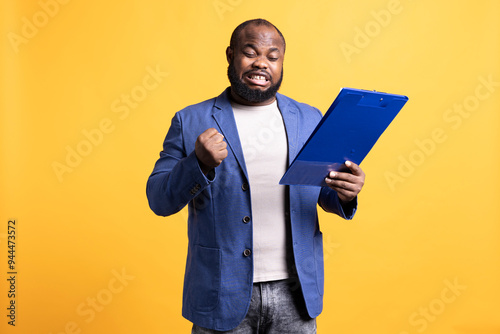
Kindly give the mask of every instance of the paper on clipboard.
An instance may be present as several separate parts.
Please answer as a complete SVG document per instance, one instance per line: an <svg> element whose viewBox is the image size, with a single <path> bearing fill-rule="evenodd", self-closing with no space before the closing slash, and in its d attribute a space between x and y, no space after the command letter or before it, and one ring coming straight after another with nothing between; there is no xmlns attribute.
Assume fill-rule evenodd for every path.
<svg viewBox="0 0 500 334"><path fill-rule="evenodd" d="M279 183L286 185L303 185L326 186L324 180L330 171L345 171L349 169L343 163L348 160L359 165L385 130L393 120L408 100L407 96L349 88L343 88L283 176Z"/></svg>

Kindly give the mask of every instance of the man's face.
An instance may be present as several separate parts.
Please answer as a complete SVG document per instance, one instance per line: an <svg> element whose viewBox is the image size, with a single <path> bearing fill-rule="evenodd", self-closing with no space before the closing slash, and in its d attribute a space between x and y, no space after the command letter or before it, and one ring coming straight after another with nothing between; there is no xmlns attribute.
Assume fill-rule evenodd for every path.
<svg viewBox="0 0 500 334"><path fill-rule="evenodd" d="M272 103L281 84L283 72L284 44L276 29L263 25L258 26L251 23L243 29L239 36L238 42L234 49L228 48L226 53L229 64L228 71L228 76L231 83L231 93L234 100L240 104L253 105L264 105Z"/></svg>

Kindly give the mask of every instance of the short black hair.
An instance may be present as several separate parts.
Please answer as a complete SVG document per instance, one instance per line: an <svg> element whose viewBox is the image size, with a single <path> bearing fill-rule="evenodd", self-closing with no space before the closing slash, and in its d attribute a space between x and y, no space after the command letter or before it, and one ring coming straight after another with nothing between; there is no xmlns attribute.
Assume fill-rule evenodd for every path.
<svg viewBox="0 0 500 334"><path fill-rule="evenodd" d="M238 42L238 38L242 30L247 26L251 24L253 24L259 26L263 25L269 27L273 27L277 31L283 42L284 46L284 51L286 48L286 44L284 36L276 26L270 22L264 19L258 18L259 19L254 19L246 21L237 26L235 30L233 32L231 36L230 43L230 48L233 49L235 48Z"/></svg>

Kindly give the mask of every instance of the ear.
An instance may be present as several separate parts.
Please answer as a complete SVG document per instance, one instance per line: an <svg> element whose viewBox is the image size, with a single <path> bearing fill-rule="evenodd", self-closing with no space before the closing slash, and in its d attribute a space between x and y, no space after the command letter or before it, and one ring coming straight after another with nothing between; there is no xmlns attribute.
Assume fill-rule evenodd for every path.
<svg viewBox="0 0 500 334"><path fill-rule="evenodd" d="M229 45L226 50L226 56L228 63L231 63L234 53L233 55L233 50Z"/></svg>

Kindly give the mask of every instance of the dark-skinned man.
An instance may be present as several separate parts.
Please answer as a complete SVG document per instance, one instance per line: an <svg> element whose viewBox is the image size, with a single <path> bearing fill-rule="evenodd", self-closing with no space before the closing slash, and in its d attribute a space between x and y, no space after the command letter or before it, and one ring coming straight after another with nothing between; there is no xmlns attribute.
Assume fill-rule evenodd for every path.
<svg viewBox="0 0 500 334"><path fill-rule="evenodd" d="M284 37L276 27L266 20L257 19L244 22L235 29L226 52L230 85L220 96L188 107L175 114L163 145L163 149L147 184L147 195L151 209L158 215L166 216L176 213L188 204L188 252L184 284L182 315L193 323L192 333L316 333L316 318L322 311L324 277L322 237L319 227L316 205L345 219L352 219L357 207L357 196L364 184L365 174L356 163L345 162L351 173L332 172L324 179L328 187L296 186L283 186L278 183L288 166L323 116L317 109L277 93L283 78L283 63L286 45Z"/></svg>

